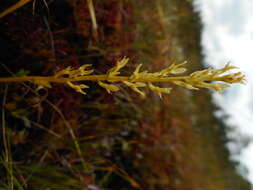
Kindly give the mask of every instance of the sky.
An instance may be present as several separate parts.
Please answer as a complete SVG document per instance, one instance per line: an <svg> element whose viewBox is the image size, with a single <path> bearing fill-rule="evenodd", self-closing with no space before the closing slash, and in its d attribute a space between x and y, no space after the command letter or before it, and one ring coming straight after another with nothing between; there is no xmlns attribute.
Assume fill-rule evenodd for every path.
<svg viewBox="0 0 253 190"><path fill-rule="evenodd" d="M229 62L233 65L241 68L237 71L242 71L245 75L247 80L246 85L234 85L230 88L226 90L221 94L217 93L213 93L214 101L221 106L224 111L217 113L218 116L224 114L229 115L225 122L233 129L226 135L238 141L243 138L250 140L248 145L241 150L240 154L236 149L236 144L231 143L227 145L233 154L232 159L238 160L249 172L243 174L253 185L253 95L253 15L253 0L194 0L196 9L201 12L200 13L203 24L202 41L203 53L205 56L204 62L208 65L217 68L221 68Z"/></svg>

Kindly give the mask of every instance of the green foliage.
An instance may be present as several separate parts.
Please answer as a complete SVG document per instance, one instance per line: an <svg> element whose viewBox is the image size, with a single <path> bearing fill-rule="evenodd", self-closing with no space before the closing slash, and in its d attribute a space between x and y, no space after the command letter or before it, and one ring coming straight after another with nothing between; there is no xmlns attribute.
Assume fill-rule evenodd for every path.
<svg viewBox="0 0 253 190"><path fill-rule="evenodd" d="M27 76L30 72L29 71L22 69L17 73L16 72L15 76L20 76L18 77Z"/></svg>

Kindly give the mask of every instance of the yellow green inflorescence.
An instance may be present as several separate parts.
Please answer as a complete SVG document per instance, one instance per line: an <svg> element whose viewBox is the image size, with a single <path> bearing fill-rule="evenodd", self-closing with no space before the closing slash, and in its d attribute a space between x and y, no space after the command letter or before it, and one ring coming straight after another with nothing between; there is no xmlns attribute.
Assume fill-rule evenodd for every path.
<svg viewBox="0 0 253 190"><path fill-rule="evenodd" d="M124 76L120 75L120 71L129 61L128 57L119 60L114 67L108 70L106 74L96 75L92 75L93 71L92 69L88 69L91 65L86 64L76 69L68 67L58 72L53 76L46 77L36 76L14 77L10 77L0 78L0 82L23 82L28 81L45 88L51 88L51 83L64 83L79 93L86 94L83 90L90 87L79 82L92 81L97 82L101 87L106 89L108 93L115 92L119 90L118 84L123 84L139 94L141 97L145 97L145 93L140 88L147 88L156 93L161 97L163 93L170 93L171 88L164 88L154 85L154 83L172 83L189 89L196 90L200 88L205 88L220 91L231 86L229 84L238 83L245 83L245 76L240 72L225 74L229 71L238 68L228 64L224 68L218 69L210 68L194 72L192 74L184 76L174 76L183 73L187 70L184 66L186 62L179 64L173 64L166 68L158 72L148 72L147 70L141 71L142 64L137 66L133 73L129 76Z"/></svg>

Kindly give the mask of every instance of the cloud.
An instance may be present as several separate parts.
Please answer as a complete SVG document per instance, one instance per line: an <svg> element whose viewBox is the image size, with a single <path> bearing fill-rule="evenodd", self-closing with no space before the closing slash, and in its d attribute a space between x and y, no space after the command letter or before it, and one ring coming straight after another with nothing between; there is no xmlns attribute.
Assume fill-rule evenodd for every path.
<svg viewBox="0 0 253 190"><path fill-rule="evenodd" d="M253 136L253 130L251 126L253 122L253 101L252 97L253 91L253 35L253 0L216 0L195 0L196 8L201 11L202 22L204 23L204 27L202 39L202 44L204 51L206 64L216 67L221 67L229 61L234 65L238 66L246 75L247 81L247 85L240 85L234 86L230 89L226 90L224 95L214 94L214 99L223 109L226 113L230 116L226 122L230 125L235 127L233 134L227 134L236 137L236 133L245 134ZM248 147L243 150L241 154L236 157L238 159L246 166L249 171L247 176L253 184L253 164L252 160L253 156L253 142Z"/></svg>

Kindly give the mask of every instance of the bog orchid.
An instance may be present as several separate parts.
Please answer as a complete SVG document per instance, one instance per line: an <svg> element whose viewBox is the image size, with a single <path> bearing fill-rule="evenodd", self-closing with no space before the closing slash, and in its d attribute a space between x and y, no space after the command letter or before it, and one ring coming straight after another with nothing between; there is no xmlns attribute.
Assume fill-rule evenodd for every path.
<svg viewBox="0 0 253 190"><path fill-rule="evenodd" d="M140 89L147 88L159 95L160 98L165 93L170 93L172 89L171 87L166 87L166 88L158 86L159 83L172 83L185 88L193 90L197 90L200 88L205 88L217 91L220 91L231 86L229 84L238 83L245 83L245 78L244 74L240 72L232 73L226 73L230 71L238 68L229 64L220 69L216 69L210 68L194 72L189 75L182 76L182 74L186 72L185 62L178 64L173 64L162 70L157 72L150 72L146 70L141 71L142 64L138 65L130 76L120 75L120 70L125 67L129 60L129 59L125 57L118 61L115 66L108 70L106 74L92 75L94 70L90 69L91 65L86 64L76 69L69 67L59 71L52 76L35 76L13 77L0 78L0 82L25 82L27 81L38 85L45 88L50 88L52 87L51 83L64 83L79 93L86 94L84 90L85 89L90 87L82 82L93 81L103 88L109 93L115 92L120 90L119 85L125 85L137 93L142 97L145 97L145 92Z"/></svg>

